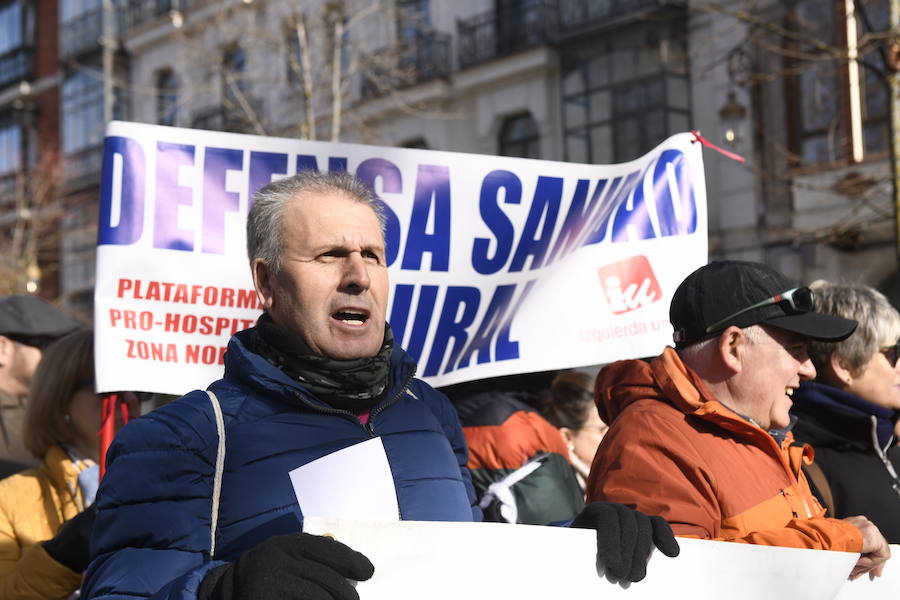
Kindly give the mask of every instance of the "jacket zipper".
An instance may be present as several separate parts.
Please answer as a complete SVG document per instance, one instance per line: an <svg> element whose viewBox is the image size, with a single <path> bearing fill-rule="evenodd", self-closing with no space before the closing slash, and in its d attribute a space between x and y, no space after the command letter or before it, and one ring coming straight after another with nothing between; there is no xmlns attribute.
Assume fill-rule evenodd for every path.
<svg viewBox="0 0 900 600"><path fill-rule="evenodd" d="M416 373L415 367L405 381L398 393L394 395L391 399L379 405L371 411L367 423L363 424L357 415L347 410L325 407L315 404L310 401L300 392L294 391L294 396L305 405L316 412L340 416L349 419L363 427L370 438L377 437L373 424L374 417L381 413L384 410L395 403L407 392Z"/></svg>
<svg viewBox="0 0 900 600"><path fill-rule="evenodd" d="M398 393L394 395L391 399L374 408L370 413L368 420L364 427L371 437L376 437L373 424L376 416L395 403L404 395L406 394L416 374L416 369L414 368L405 381Z"/></svg>
<svg viewBox="0 0 900 600"><path fill-rule="evenodd" d="M895 469L886 455L886 451L881 448L878 442L877 429L877 416L870 415L871 425L871 436L874 450L890 476L892 480L891 486L895 493L900 497L900 480ZM893 435L887 444L887 450L893 442Z"/></svg>

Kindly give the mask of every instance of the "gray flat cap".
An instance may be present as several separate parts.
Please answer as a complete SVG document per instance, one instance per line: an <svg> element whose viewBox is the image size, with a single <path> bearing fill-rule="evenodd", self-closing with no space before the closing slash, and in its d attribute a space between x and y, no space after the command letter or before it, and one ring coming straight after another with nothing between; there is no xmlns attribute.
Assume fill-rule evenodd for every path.
<svg viewBox="0 0 900 600"><path fill-rule="evenodd" d="M47 302L31 295L12 295L0 299L0 335L4 336L24 344L40 348L57 339L81 327L80 323L69 317Z"/></svg>

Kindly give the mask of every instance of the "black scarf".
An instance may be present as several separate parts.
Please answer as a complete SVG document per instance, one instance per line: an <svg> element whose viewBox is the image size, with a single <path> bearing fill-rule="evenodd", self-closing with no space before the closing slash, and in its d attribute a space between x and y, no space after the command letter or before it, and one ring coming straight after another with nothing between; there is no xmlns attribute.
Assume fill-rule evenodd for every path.
<svg viewBox="0 0 900 600"><path fill-rule="evenodd" d="M360 413L376 405L387 391L390 358L393 346L393 336L389 326L385 324L384 342L376 356L345 360L334 359L314 353L303 340L275 323L265 311L260 317L250 342L251 350L265 358L293 379L298 381L317 398L336 408Z"/></svg>

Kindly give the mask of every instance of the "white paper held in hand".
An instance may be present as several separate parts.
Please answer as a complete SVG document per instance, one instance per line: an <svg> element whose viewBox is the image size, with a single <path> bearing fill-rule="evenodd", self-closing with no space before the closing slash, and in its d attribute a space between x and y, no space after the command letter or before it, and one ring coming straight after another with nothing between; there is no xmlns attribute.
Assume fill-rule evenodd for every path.
<svg viewBox="0 0 900 600"><path fill-rule="evenodd" d="M387 521L399 521L399 508L393 478L381 438L376 437L325 456L293 470L289 474L303 517L317 517Z"/></svg>

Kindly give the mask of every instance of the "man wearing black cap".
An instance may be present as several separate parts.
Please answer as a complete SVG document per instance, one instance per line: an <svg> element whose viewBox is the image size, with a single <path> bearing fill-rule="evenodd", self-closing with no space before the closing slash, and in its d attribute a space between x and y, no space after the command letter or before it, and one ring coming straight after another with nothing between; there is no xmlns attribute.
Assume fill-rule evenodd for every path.
<svg viewBox="0 0 900 600"><path fill-rule="evenodd" d="M877 528L862 515L842 520L825 518L800 469L803 461L812 459L811 449L792 444L791 396L802 380L816 377L806 349L807 340L840 342L854 331L856 322L815 312L813 293L762 264L736 261L715 261L690 274L675 291L670 308L675 344L652 361L622 361L609 365L598 374L594 395L601 418L611 426L594 460L588 484L588 501L604 500L624 503L646 513L664 516L677 535L758 544L858 552L862 555L850 576L879 575L891 551Z"/></svg>
<svg viewBox="0 0 900 600"><path fill-rule="evenodd" d="M31 295L13 295L0 299L0 477L10 474L35 461L25 449L21 437L25 401L31 378L41 357L41 349L53 341L78 328L79 323L71 319L45 301Z"/></svg>

